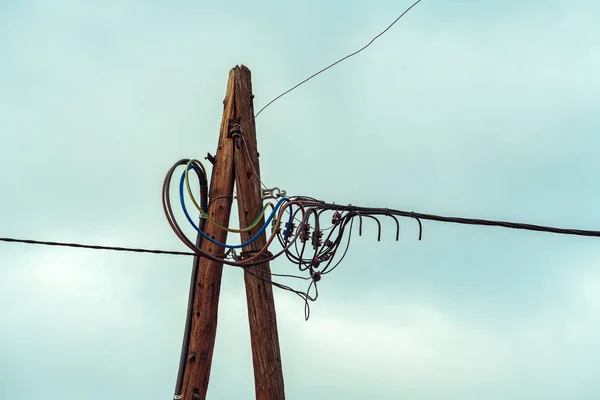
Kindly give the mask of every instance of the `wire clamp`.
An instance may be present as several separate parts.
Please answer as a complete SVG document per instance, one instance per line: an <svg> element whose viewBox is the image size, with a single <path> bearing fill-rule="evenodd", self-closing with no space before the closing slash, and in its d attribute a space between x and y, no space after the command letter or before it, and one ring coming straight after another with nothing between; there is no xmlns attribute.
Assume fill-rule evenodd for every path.
<svg viewBox="0 0 600 400"><path fill-rule="evenodd" d="M236 262L240 260L240 258L237 254L234 248L230 248L225 254L224 257L225 259L229 258Z"/></svg>
<svg viewBox="0 0 600 400"><path fill-rule="evenodd" d="M244 251L240 253L239 260L243 261L244 260L249 258L257 254L259 250L250 250L248 251ZM269 259L273 257L273 255L270 251L266 251L261 253L258 255L258 261L261 261L265 259Z"/></svg>
<svg viewBox="0 0 600 400"><path fill-rule="evenodd" d="M228 129L227 138L241 138L242 136L240 120L240 118L236 118L234 119L229 119L228 124Z"/></svg>
<svg viewBox="0 0 600 400"><path fill-rule="evenodd" d="M275 188L266 189L262 189L262 200L271 199L278 199L278 198L286 196L287 192L277 187L273 187Z"/></svg>

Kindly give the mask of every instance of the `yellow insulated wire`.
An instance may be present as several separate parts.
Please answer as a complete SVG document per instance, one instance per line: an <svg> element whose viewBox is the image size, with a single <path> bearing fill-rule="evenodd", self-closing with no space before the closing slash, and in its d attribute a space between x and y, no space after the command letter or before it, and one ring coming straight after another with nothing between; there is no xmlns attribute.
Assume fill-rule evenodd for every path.
<svg viewBox="0 0 600 400"><path fill-rule="evenodd" d="M199 160L193 159L187 163L185 170L185 182L188 194L197 210L209 221L218 227L229 232L236 233L248 232L249 231L258 225L260 220L264 215L269 205L273 210L275 205L271 202L267 203L262 209L255 221L247 227L238 229L230 228L221 225L209 217L207 213L204 212L197 202L192 192L189 182L189 173L188 175L189 168L192 163L198 164L204 172L206 178L208 179L208 175L204 166ZM273 225L275 222L275 218L273 218Z"/></svg>

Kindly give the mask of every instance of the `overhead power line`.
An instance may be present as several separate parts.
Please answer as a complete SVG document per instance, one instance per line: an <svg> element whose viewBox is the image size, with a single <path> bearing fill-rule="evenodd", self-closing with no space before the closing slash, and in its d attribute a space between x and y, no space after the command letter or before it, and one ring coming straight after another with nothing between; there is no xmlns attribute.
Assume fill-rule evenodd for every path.
<svg viewBox="0 0 600 400"><path fill-rule="evenodd" d="M600 231L592 230L570 229L524 223L457 217L451 217L383 208L371 208L350 206L346 206L330 203L317 203L319 208L341 211L350 211L380 215L393 215L421 220L430 220L440 222L471 225L490 226L494 226L513 229L569 235L593 237L600 237ZM97 245L67 242L47 241L14 238L4 237L0 237L0 242L19 243L24 244L79 248L97 250L173 255L195 256L196 254L192 252L126 247Z"/></svg>
<svg viewBox="0 0 600 400"><path fill-rule="evenodd" d="M329 65L315 73L310 76L284 92L273 99L264 106L257 112L253 118L256 119L258 115L276 101L312 79L331 68L347 59L356 55L361 52L367 48L377 39L387 32L393 26L406 14L422 0L417 0L401 14L389 25L382 31L370 40L366 45L350 54L347 55ZM250 121L244 122L246 123Z"/></svg>
<svg viewBox="0 0 600 400"><path fill-rule="evenodd" d="M518 222L513 222L470 218L441 216L440 215L419 213L392 209L384 208L372 208L352 206L346 206L330 203L321 203L318 207L322 209L351 212L357 212L364 215L377 215L388 216L393 215L403 217L413 218L417 220L428 220L458 224L486 226L494 226L513 229L569 235L593 237L600 237L600 231L562 228Z"/></svg>
<svg viewBox="0 0 600 400"><path fill-rule="evenodd" d="M152 249L136 248L113 246L92 245L88 244L47 241L0 237L0 241L4 242L28 244L33 245L38 245L55 246L77 248L81 248L97 250L102 250L126 252L146 253L172 255L176 255L195 256L195 254L191 252L187 252L164 250Z"/></svg>

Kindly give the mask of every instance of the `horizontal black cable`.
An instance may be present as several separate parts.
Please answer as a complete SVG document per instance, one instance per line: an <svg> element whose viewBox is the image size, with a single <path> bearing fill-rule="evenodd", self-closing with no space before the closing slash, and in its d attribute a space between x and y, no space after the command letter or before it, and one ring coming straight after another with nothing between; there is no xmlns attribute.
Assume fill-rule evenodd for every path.
<svg viewBox="0 0 600 400"><path fill-rule="evenodd" d="M358 212L363 214L390 215L413 218L419 220L431 220L435 221L459 224L502 227L511 229L515 229L571 235L594 237L600 237L600 231L576 229L562 228L524 223L470 218L458 217L451 217L413 212L384 208L371 208L354 206L350 205L346 206L330 203L312 203L311 206L333 210Z"/></svg>
<svg viewBox="0 0 600 400"><path fill-rule="evenodd" d="M451 217L413 212L384 208L372 208L352 206L346 206L332 203L314 202L309 202L305 205L325 209L344 211L350 211L376 215L393 215L412 218L419 220L428 220L459 224L486 226L493 226L522 230L591 237L600 237L600 231L562 228L524 223L459 217ZM175 255L195 256L196 254L192 252L173 251L165 250L109 246L34 240L0 237L0 242L20 243L24 244L54 246L127 252Z"/></svg>
<svg viewBox="0 0 600 400"><path fill-rule="evenodd" d="M126 252L147 253L157 254L176 255L195 256L195 254L191 252L187 252L163 250L152 249L134 248L111 246L94 245L75 243L71 243L48 241L43 241L23 239L8 238L0 237L0 241L5 242L18 243L36 245L58 246L63 247L81 248L99 250L106 250Z"/></svg>
<svg viewBox="0 0 600 400"><path fill-rule="evenodd" d="M600 231L575 229L561 228L539 225L523 223L489 220L454 217L447 217L429 214L413 213L406 213L404 216L426 220L431 220L435 221L461 224L487 226L495 226L507 228L543 232L571 235L594 237L600 237Z"/></svg>

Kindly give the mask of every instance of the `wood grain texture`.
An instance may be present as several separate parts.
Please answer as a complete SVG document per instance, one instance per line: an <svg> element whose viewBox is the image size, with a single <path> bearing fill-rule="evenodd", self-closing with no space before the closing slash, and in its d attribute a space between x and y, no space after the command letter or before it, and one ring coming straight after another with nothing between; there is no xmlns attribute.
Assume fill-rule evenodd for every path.
<svg viewBox="0 0 600 400"><path fill-rule="evenodd" d="M285 399L284 384L272 285L254 277L246 271L244 275L246 291L254 370L256 400L281 400ZM242 122L242 133L248 152L244 148L244 144L241 140L234 150L236 183L240 226L247 226L253 222L262 209L261 188L259 167L252 95L251 74L249 69L242 65L236 68L235 91L235 114ZM246 251L260 250L266 243L266 236L264 232L257 240L242 249ZM271 276L269 263L264 263L253 268L253 272L269 280ZM264 216L257 227L251 231L241 235L242 242L248 241L264 223Z"/></svg>
<svg viewBox="0 0 600 400"><path fill-rule="evenodd" d="M223 264L201 257L196 284L188 358L185 369L182 395L184 399L205 399L207 393L216 335L219 299ZM235 112L235 104L234 95L235 91L236 69L231 69L229 76L217 150L210 183L209 202L208 214L218 223L228 227L233 199L234 175L234 144L232 139L227 138L229 123ZM205 228L205 233L217 241L226 243L228 232L219 228L207 221ZM203 250L213 254L224 254L224 248L204 239L202 246Z"/></svg>

